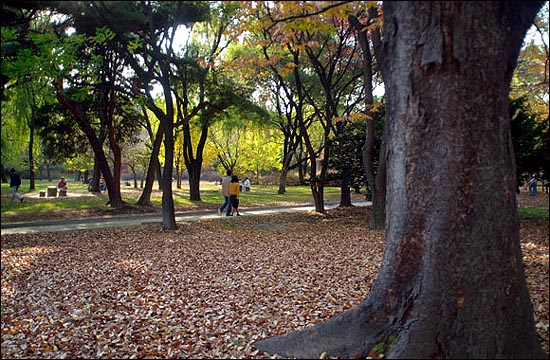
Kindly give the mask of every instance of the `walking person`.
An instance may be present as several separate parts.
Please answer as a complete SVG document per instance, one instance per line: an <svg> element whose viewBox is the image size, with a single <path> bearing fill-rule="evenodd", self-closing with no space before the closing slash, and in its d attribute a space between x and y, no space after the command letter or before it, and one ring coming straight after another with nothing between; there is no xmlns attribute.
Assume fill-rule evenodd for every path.
<svg viewBox="0 0 550 360"><path fill-rule="evenodd" d="M250 191L251 183L249 178L247 177L246 176L244 183L244 190L245 192L249 192Z"/></svg>
<svg viewBox="0 0 550 360"><path fill-rule="evenodd" d="M537 188L537 183L536 174L533 174L530 180L529 181L529 195L532 196L536 196Z"/></svg>
<svg viewBox="0 0 550 360"><path fill-rule="evenodd" d="M12 191L11 201L12 201L16 198L22 203L24 199L24 197L20 195L17 191L21 184L21 178L20 176L14 168L11 168L10 173L10 187Z"/></svg>
<svg viewBox="0 0 550 360"><path fill-rule="evenodd" d="M240 216L238 209L239 203L239 197L241 185L238 176L234 175L233 174L229 187L230 203L230 207L229 205L228 210L227 216L233 216L236 211L237 216ZM230 209L231 207L231 211L229 214L229 207Z"/></svg>
<svg viewBox="0 0 550 360"><path fill-rule="evenodd" d="M232 171L228 169L226 173L227 175L221 179L221 191L224 197L224 202L219 209L219 213L223 215L224 209L228 208L227 209L226 215L230 215L231 207L229 193L229 187L231 180Z"/></svg>

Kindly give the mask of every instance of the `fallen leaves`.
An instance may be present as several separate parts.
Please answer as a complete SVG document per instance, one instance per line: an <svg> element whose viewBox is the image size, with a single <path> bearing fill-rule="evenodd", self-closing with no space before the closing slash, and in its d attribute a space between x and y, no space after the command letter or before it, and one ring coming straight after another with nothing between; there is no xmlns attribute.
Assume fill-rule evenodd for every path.
<svg viewBox="0 0 550 360"><path fill-rule="evenodd" d="M366 230L364 208L330 211L326 217L313 214L290 214L243 217L234 222L221 219L179 224L179 230L171 232L159 230L160 225L148 225L139 227L26 235L17 234L2 236L2 309L2 358L270 358L251 346L253 341L314 325L357 304L366 297L376 277L383 253L384 233ZM548 224L526 222L521 225L526 271L534 305L539 336L548 349Z"/></svg>

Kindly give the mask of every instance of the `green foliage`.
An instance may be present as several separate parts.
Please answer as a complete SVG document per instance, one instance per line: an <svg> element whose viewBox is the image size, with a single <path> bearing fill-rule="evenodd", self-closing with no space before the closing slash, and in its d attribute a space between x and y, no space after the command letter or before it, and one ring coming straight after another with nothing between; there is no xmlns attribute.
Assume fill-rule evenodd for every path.
<svg viewBox="0 0 550 360"><path fill-rule="evenodd" d="M35 118L36 131L42 142L45 156L61 164L67 159L76 157L78 153L84 152L88 147L88 141L78 127L71 114L59 104L49 104L38 109Z"/></svg>
<svg viewBox="0 0 550 360"><path fill-rule="evenodd" d="M363 163L362 149L365 142L365 125L364 121L353 121L346 124L341 134L331 139L329 144L330 150L330 157L328 163L329 169L329 180L341 180L346 179L351 187L356 188L360 188L365 185L366 179Z"/></svg>
<svg viewBox="0 0 550 360"><path fill-rule="evenodd" d="M365 143L366 133L366 127L365 120L355 120L346 123L341 134L332 138L330 142L329 174L328 181L341 180L347 176L350 182L349 185L355 189L359 189L365 185L366 179L365 171L363 161L362 149ZM373 111L374 122L375 126L375 137L373 150L374 154L373 159L374 172L376 173L384 124L385 109L381 102Z"/></svg>
<svg viewBox="0 0 550 360"><path fill-rule="evenodd" d="M511 85L511 91L510 96L514 99L524 97L531 113L535 115L539 120L548 122L549 116L549 98L548 94L550 67L548 36L549 32L549 2L545 2L538 14L524 41L514 73Z"/></svg>
<svg viewBox="0 0 550 360"><path fill-rule="evenodd" d="M12 214L16 213L35 214L46 213L50 211L69 209L80 209L104 206L108 200L108 196L104 193L90 197L84 197L75 199L69 198L44 198L40 200L33 200L22 203L6 201L3 199L9 199L11 191L8 184L2 184L1 189L2 195L1 214ZM252 184L252 192L241 192L241 203L243 207L266 205L280 205L312 203L311 190L308 186L290 186L284 195L277 194L278 186L263 186ZM201 187L201 202L189 201L188 188L174 189L174 206L200 207L211 208L218 207L223 201L220 186L212 183L204 183ZM37 181L36 191L22 191L23 196L37 196L38 190L43 190L50 186L55 186L58 182ZM325 191L325 201L338 201L340 195L338 187L327 187ZM123 200L131 204L136 204L139 193L128 194L123 192ZM87 185L69 181L69 192L72 190L87 191ZM156 206L160 206L162 201L162 193L156 189L150 201ZM23 179L22 188L28 188L28 179Z"/></svg>
<svg viewBox="0 0 550 360"><path fill-rule="evenodd" d="M549 219L550 217L549 209L548 208L540 207L521 207L519 208L518 209L518 215L520 219Z"/></svg>
<svg viewBox="0 0 550 360"><path fill-rule="evenodd" d="M98 45L105 45L107 41L110 41L114 39L116 34L105 26L101 27L96 29L96 36L91 38L92 45L93 44L97 46Z"/></svg>
<svg viewBox="0 0 550 360"><path fill-rule="evenodd" d="M527 181L531 174L537 173L547 180L549 176L548 167L550 160L548 152L548 142L549 126L548 122L539 122L536 117L530 110L526 97L510 100L510 107L511 130L516 162L516 171L519 183L523 183Z"/></svg>

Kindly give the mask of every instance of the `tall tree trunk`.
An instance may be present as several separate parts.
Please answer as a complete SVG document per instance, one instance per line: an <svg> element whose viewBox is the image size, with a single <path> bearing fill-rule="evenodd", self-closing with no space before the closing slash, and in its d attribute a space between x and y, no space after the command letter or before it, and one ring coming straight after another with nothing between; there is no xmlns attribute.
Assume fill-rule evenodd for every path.
<svg viewBox="0 0 550 360"><path fill-rule="evenodd" d="M29 153L29 165L30 183L29 190L35 190L35 163L33 150L34 144L34 126L30 126L29 145L28 149Z"/></svg>
<svg viewBox="0 0 550 360"><path fill-rule="evenodd" d="M122 152L120 147L115 138L115 132L113 116L111 112L108 119L108 134L110 147L113 152L113 186L116 192L120 193L121 178L122 156Z"/></svg>
<svg viewBox="0 0 550 360"><path fill-rule="evenodd" d="M49 162L48 164L47 162L46 166L47 180L51 182L52 180L50 168Z"/></svg>
<svg viewBox="0 0 550 360"><path fill-rule="evenodd" d="M158 156L160 152L160 149L162 142L164 131L161 123L159 126L154 141L151 155L149 160L149 164L147 169L145 185L141 195L137 202L137 205L144 206L152 206L151 199L152 190L155 178L155 174L159 166Z"/></svg>
<svg viewBox="0 0 550 360"><path fill-rule="evenodd" d="M196 159L192 164L191 168L188 169L189 180L188 180L190 188L190 200L195 201L201 201L200 192L200 177L202 165L202 161L200 164Z"/></svg>
<svg viewBox="0 0 550 360"><path fill-rule="evenodd" d="M279 179L278 195L279 194L285 194L286 190L286 184L288 172L288 167L286 167L283 165Z"/></svg>
<svg viewBox="0 0 550 360"><path fill-rule="evenodd" d="M174 141L173 126L172 122L165 119L164 124L165 132L164 136L165 140L164 142L165 146L165 163L162 180L162 188L163 186L162 200L163 228L167 230L176 230L177 228L175 217L175 212L172 187L173 168L174 150ZM172 119L174 116L167 116L167 119Z"/></svg>
<svg viewBox="0 0 550 360"><path fill-rule="evenodd" d="M96 157L94 157L94 167L92 181L91 188L91 192L94 193L100 193L101 191L100 187L101 171Z"/></svg>
<svg viewBox="0 0 550 360"><path fill-rule="evenodd" d="M372 196L372 210L369 225L369 229L374 230L380 230L384 229L385 197L385 161L379 156L378 170L375 177L374 168L374 158L375 128L374 118L372 110L374 104L373 87L373 76L372 55L367 37L366 26L362 25L355 16L350 16L349 19L351 24L357 31L363 55L363 72L365 99L366 121L366 134L365 141L362 151L364 168L368 187ZM374 45L380 47L378 29L371 30ZM376 8L369 8L369 20L375 19L378 16ZM375 51L379 61L379 67L382 68L383 56L377 48ZM384 153L381 147L379 155Z"/></svg>
<svg viewBox="0 0 550 360"><path fill-rule="evenodd" d="M5 173L5 169L2 163L0 163L0 167L1 181L3 183L7 183L8 181L7 182L7 177Z"/></svg>
<svg viewBox="0 0 550 360"><path fill-rule="evenodd" d="M315 210L316 212L323 213L325 212L324 203L324 184L320 182L311 181L310 183L310 187L312 191L312 195L314 200Z"/></svg>
<svg viewBox="0 0 550 360"><path fill-rule="evenodd" d="M350 207L352 206L351 197L350 180L351 174L346 170L343 175L343 178L341 182L340 191L340 202L339 206L342 207Z"/></svg>
<svg viewBox="0 0 550 360"><path fill-rule="evenodd" d="M386 160L387 158L385 150L385 130L384 133L380 149L380 154L378 164L378 170L376 175L373 180L372 191L372 202L371 213L369 223L369 230L380 230L385 228L385 213L386 191Z"/></svg>
<svg viewBox="0 0 550 360"><path fill-rule="evenodd" d="M508 100L509 86L523 37L543 2L384 2L384 29L389 73L386 78L388 144L387 151L386 249L378 277L367 298L359 305L319 325L300 331L256 342L255 346L269 353L277 353L286 357L317 358L323 353L344 358L366 357L374 345L385 346L385 358L549 358L543 352L537 337L530 298L524 274L515 199L515 168L508 116Z"/></svg>

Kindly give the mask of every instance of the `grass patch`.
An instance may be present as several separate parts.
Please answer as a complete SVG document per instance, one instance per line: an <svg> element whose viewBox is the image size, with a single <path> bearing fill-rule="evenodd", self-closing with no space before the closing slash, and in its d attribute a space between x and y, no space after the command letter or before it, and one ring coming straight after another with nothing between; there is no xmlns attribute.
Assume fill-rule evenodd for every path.
<svg viewBox="0 0 550 360"><path fill-rule="evenodd" d="M518 208L518 215L520 219L550 219L549 208L537 207L527 207L525 208Z"/></svg>
<svg viewBox="0 0 550 360"><path fill-rule="evenodd" d="M100 194L93 194L87 191L87 185L79 182L68 181L68 197L39 198L39 190L46 190L48 186L56 186L58 181L35 181L35 190L30 190L29 180L24 180L19 190L22 195L27 198L23 203L16 201L11 202L11 190L8 183L1 184L1 193L2 197L1 208L2 216L38 214L70 210L98 208L106 205L109 199L105 191ZM310 186L288 186L285 194L277 194L278 186L265 186L253 185L250 192L242 192L240 196L241 204L248 206L279 205L313 203ZM220 185L216 185L212 182L201 182L200 193L201 201L190 201L189 186L187 182L183 182L182 188L178 189L175 183L172 190L175 208L211 208L223 204L223 198ZM135 189L131 186L121 184L122 199L129 204L136 204L142 192L141 188ZM326 201L338 201L340 197L340 189L335 187L326 187L324 196ZM162 206L162 193L155 183L151 196L151 203L156 206ZM82 196L74 197L75 192Z"/></svg>

